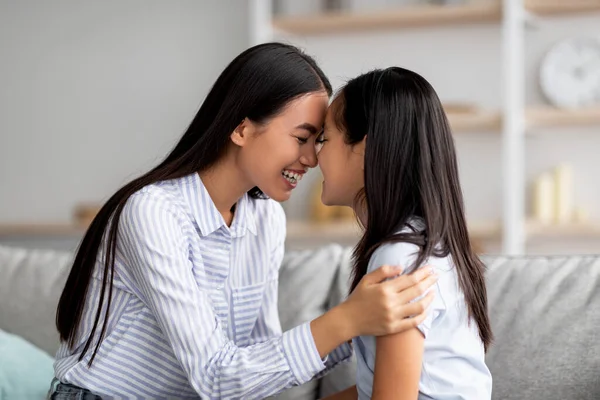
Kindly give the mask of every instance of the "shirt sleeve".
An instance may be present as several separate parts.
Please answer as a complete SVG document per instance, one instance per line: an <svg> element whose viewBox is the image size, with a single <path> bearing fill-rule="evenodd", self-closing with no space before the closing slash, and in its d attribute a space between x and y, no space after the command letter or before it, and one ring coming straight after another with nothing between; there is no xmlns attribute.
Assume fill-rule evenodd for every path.
<svg viewBox="0 0 600 400"><path fill-rule="evenodd" d="M348 343L344 343L336 348L329 354L325 360L325 369L316 375L315 380L325 375L341 363L350 361L351 357L353 353L352 345Z"/></svg>
<svg viewBox="0 0 600 400"><path fill-rule="evenodd" d="M165 198L149 192L138 192L131 197L123 210L118 229L118 248L140 294L140 298L152 312L194 389L204 399L262 399L294 385L299 385L310 380L326 367L319 356L308 322L287 332L260 343L241 348L229 340L213 310L209 297L195 282L190 261L188 240L184 231L183 215Z"/></svg>
<svg viewBox="0 0 600 400"><path fill-rule="evenodd" d="M423 265L415 266L414 264L418 255L419 247L409 243L398 242L396 243L388 243L381 246L374 252L369 261L368 272L371 272L384 265L402 266L402 274L408 274L412 272L417 268L427 265L427 261ZM419 300L423 297L430 291L435 291L435 296L424 321L416 327L427 337L433 323L446 309L442 296L439 283L437 283L424 294L412 300L413 302Z"/></svg>

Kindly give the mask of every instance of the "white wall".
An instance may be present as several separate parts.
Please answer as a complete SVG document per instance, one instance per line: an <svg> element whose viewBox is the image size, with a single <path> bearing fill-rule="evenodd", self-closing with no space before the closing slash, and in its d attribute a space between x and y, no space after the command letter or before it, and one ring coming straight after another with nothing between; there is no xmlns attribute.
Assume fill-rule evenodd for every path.
<svg viewBox="0 0 600 400"><path fill-rule="evenodd" d="M166 154L187 126L216 77L230 60L248 46L247 2L238 0L9 0L0 2L0 222L20 222L69 221L74 204L81 201L101 201L128 180L150 167Z"/></svg>
<svg viewBox="0 0 600 400"><path fill-rule="evenodd" d="M431 82L444 102L471 102L485 109L498 109L502 104L502 83L501 28L499 23L461 26L332 34L301 37L280 33L279 38L299 45L315 56L336 87L347 79L376 67L398 65L418 71ZM575 196L578 203L586 208L594 219L600 220L600 182L597 177L600 167L600 159L597 155L600 144L600 126L585 128L563 128L543 131L527 140L527 176L528 182L545 168L552 168L557 162L568 162L573 166L575 175ZM456 134L463 189L466 199L468 216L473 220L499 219L502 212L502 195L501 143L499 131ZM538 68L542 57L556 41L574 35L597 35L600 24L600 12L584 15L544 19L537 30L528 31L526 44L527 56L526 68L527 84L527 104L545 104L538 85ZM303 199L313 180L318 179L318 173L313 173L310 179L304 180L286 207L289 216L301 216L307 214Z"/></svg>

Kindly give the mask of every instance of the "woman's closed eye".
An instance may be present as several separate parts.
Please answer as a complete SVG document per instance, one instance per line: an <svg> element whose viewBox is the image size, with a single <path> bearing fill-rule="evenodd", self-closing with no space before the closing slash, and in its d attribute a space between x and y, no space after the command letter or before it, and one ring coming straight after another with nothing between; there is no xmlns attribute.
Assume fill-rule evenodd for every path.
<svg viewBox="0 0 600 400"><path fill-rule="evenodd" d="M296 136L296 138L299 144L306 144L310 138L311 137L304 137Z"/></svg>

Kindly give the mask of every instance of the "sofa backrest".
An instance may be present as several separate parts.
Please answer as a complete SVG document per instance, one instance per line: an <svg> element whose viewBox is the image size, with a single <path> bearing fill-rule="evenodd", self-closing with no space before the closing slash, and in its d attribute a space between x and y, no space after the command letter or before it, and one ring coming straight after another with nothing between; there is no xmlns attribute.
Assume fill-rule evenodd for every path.
<svg viewBox="0 0 600 400"><path fill-rule="evenodd" d="M50 250L33 250L0 246L0 329L20 336L54 357L58 347L59 337L54 324L57 304L71 267L72 253Z"/></svg>
<svg viewBox="0 0 600 400"><path fill-rule="evenodd" d="M600 321L600 256L537 256L533 257L488 257L483 259L488 267L486 278L487 282L490 314L495 341L488 353L487 362L493 376L493 398L498 400L525 399L535 400L600 399Z"/></svg>
<svg viewBox="0 0 600 400"><path fill-rule="evenodd" d="M600 256L571 256L549 257L538 256L534 257L485 257L490 316L496 340L488 352L487 361L494 378L493 400L527 399L531 400L600 399L600 344ZM58 338L54 325L56 306L70 268L72 253L47 250L26 250L0 246L0 329L19 335L53 356L58 346ZM313 252L290 252L286 254L280 275L280 312L283 326L289 328L317 316L328 308L342 301L346 294L350 268L350 249L337 246L326 246ZM354 367L347 364L321 382L321 396L337 390L353 381ZM298 389L295 394L314 392L316 387ZM306 398L284 395L280 398Z"/></svg>

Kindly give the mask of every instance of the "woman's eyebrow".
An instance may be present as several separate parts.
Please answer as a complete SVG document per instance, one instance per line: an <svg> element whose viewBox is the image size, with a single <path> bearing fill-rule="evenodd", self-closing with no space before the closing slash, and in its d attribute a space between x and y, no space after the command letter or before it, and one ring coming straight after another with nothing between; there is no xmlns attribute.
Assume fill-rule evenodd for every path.
<svg viewBox="0 0 600 400"><path fill-rule="evenodd" d="M315 134L320 131L313 125L309 123L303 123L295 127L295 129L301 129L309 131L311 134Z"/></svg>

